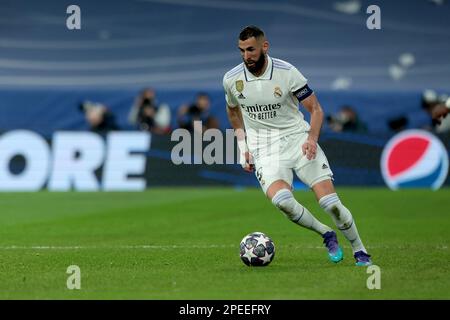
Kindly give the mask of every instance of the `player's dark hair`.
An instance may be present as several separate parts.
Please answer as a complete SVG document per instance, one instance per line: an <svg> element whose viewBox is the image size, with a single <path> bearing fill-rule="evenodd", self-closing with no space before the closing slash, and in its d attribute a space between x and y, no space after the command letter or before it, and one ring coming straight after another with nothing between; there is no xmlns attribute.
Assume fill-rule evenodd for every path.
<svg viewBox="0 0 450 320"><path fill-rule="evenodd" d="M256 37L254 38L257 39L265 36L264 31L259 28L253 25L249 25L251 26L246 26L246 27L242 29L239 35L239 40L244 41L252 37Z"/></svg>

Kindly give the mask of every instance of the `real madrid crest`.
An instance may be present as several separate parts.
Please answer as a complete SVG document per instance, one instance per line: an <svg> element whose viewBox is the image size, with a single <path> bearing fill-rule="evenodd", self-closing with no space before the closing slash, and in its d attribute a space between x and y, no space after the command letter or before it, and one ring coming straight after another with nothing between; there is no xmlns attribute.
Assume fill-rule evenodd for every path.
<svg viewBox="0 0 450 320"><path fill-rule="evenodd" d="M240 93L238 97L240 99L245 99L245 97L242 93L242 92L244 88L244 84L243 80L237 80L235 83L236 90Z"/></svg>
<svg viewBox="0 0 450 320"><path fill-rule="evenodd" d="M277 86L277 87L274 88L274 95L276 98L280 98L282 97L282 93L281 88Z"/></svg>

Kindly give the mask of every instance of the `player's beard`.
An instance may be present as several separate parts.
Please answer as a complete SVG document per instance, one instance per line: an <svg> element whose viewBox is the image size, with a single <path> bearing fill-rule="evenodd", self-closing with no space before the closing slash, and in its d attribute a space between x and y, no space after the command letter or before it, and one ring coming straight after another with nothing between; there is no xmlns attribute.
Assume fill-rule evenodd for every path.
<svg viewBox="0 0 450 320"><path fill-rule="evenodd" d="M254 62L255 63L249 66L248 62L246 61L244 61L245 64L248 70L253 74L260 74L262 71L262 67L263 69L266 59L265 55L262 49L261 52L260 56L258 60Z"/></svg>

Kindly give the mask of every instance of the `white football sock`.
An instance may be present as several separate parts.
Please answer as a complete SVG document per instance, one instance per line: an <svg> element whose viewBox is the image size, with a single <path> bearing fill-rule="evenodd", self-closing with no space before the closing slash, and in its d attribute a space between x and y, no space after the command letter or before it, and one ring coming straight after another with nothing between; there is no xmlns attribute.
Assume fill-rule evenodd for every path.
<svg viewBox="0 0 450 320"><path fill-rule="evenodd" d="M354 253L361 250L367 253L358 233L356 225L350 212L341 202L339 198L336 193L332 193L323 197L319 201L319 205L329 214L330 214L336 225L339 229L344 235L351 244Z"/></svg>
<svg viewBox="0 0 450 320"><path fill-rule="evenodd" d="M284 213L290 220L299 225L309 229L315 231L321 235L329 231L332 231L332 229L318 221L308 210L296 201L291 191L287 189L281 189L276 193L272 199L272 203Z"/></svg>

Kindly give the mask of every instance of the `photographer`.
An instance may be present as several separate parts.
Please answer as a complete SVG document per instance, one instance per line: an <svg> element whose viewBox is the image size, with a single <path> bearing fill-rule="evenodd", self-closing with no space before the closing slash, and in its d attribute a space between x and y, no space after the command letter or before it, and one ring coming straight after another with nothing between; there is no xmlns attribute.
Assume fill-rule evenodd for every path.
<svg viewBox="0 0 450 320"><path fill-rule="evenodd" d="M432 112L432 118L438 122L440 124L444 118L446 118L447 115L450 111L450 98L448 98L445 104L443 103L435 107Z"/></svg>
<svg viewBox="0 0 450 320"><path fill-rule="evenodd" d="M129 123L133 125L138 126L140 130L147 131L158 134L165 134L170 132L170 108L165 104L157 105L155 90L148 88L143 90L139 96L136 99L130 111L129 118Z"/></svg>
<svg viewBox="0 0 450 320"><path fill-rule="evenodd" d="M109 111L107 107L99 103L95 103L87 101L80 104L79 109L83 112L88 123L91 131L101 134L103 134L109 131L113 131L119 129L116 123L114 115Z"/></svg>
<svg viewBox="0 0 450 320"><path fill-rule="evenodd" d="M344 132L363 133L367 133L367 126L361 121L360 121L358 116L355 110L350 106L344 105L338 113L334 115L326 117L327 122L332 131L337 132Z"/></svg>
<svg viewBox="0 0 450 320"><path fill-rule="evenodd" d="M450 132L450 117L446 117L450 110L450 98L446 95L439 95L433 90L425 90L422 95L422 107L431 117L431 125L424 128L433 131L437 133L445 133Z"/></svg>
<svg viewBox="0 0 450 320"><path fill-rule="evenodd" d="M196 97L196 101L188 105L183 105L179 107L178 114L178 124L180 128L186 129L193 133L194 129L194 121L202 121L202 131L212 128L219 129L219 122L217 118L211 114L210 108L211 104L210 98L208 94L203 92L199 92Z"/></svg>

